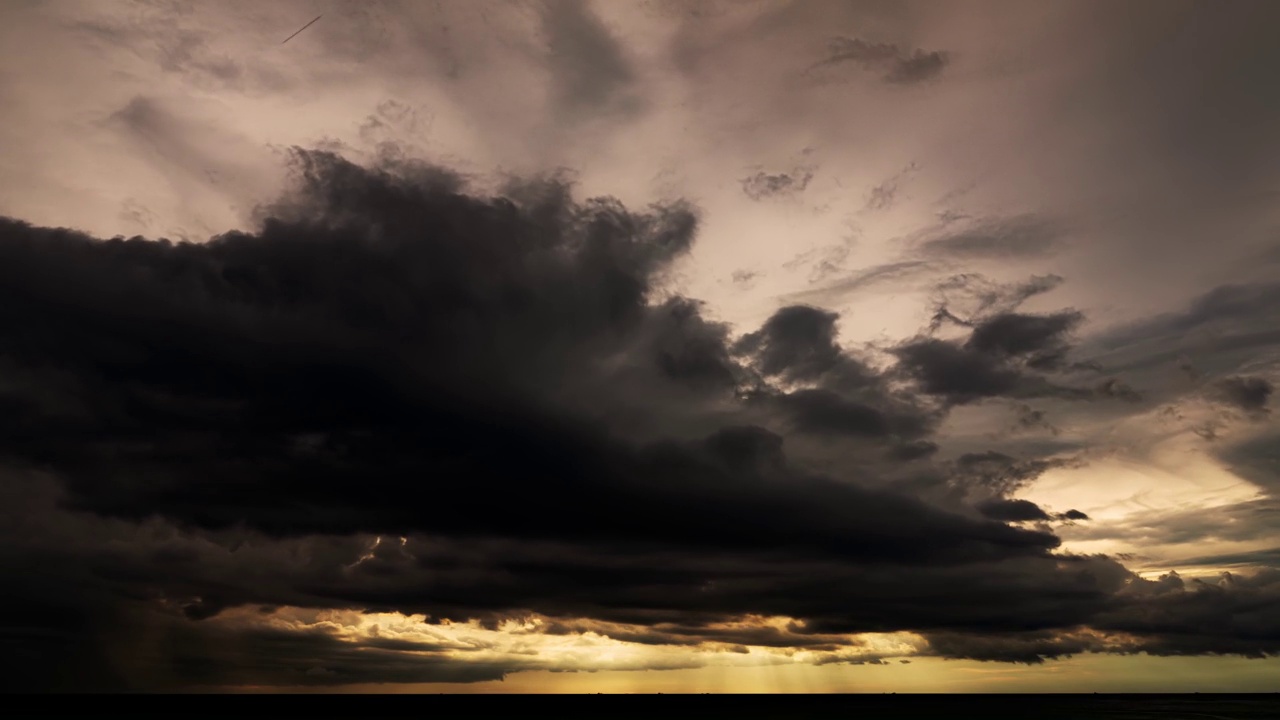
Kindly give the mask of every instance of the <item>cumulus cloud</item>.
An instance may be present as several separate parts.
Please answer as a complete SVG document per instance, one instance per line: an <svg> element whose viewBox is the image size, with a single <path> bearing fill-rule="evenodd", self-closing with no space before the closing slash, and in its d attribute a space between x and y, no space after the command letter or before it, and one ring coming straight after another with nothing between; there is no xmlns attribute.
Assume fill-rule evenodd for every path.
<svg viewBox="0 0 1280 720"><path fill-rule="evenodd" d="M1022 399L1044 397L1079 400L1112 397L1117 393L1105 391L1114 385L1104 384L1099 390L1066 383L1057 377L1070 368L1067 361L1072 349L1069 334L1083 319L1081 313L1070 311L1041 315L1011 312L993 314L972 322L957 318L944 308L937 317L953 318L969 332L963 340L946 340L931 336L916 337L893 348L901 373L917 382L923 392L945 398L950 402L964 404L984 398L1008 397Z"/></svg>

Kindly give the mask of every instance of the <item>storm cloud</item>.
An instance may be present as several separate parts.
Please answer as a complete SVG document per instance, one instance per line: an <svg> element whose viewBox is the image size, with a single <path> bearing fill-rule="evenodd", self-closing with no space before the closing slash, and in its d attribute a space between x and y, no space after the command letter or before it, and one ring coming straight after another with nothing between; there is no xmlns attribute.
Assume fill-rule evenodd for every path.
<svg viewBox="0 0 1280 720"><path fill-rule="evenodd" d="M1275 234L1274 11L1263 3L1095 3L605 2L338 3L296 41L278 42L320 10L228 0L228 4L16 4L0 26L0 56L24 72L0 74L0 441L0 681L7 690L57 691L429 688L575 689L743 687L758 676L816 689L924 688L1021 689L1032 678L1096 682L1086 663L1115 663L1117 683L1134 681L1165 658L1229 671L1228 688L1280 661L1277 566L1280 459L1271 405L1280 371ZM1029 666L971 674L977 662Z"/></svg>
<svg viewBox="0 0 1280 720"><path fill-rule="evenodd" d="M126 541L105 554L88 543L59 545L57 528L24 539L31 553L92 563L89 575L61 575L68 587L94 587L136 621L198 636L232 608L281 606L384 611L492 623L524 613L623 624L657 644L778 642L713 629L749 615L798 618L809 633L924 632L933 651L952 657L1051 658L1078 646L1028 643L1009 655L941 640L977 627L1053 635L1112 608L1129 573L1111 559L1079 559L1111 580L1089 581L1052 552L1061 541L1047 530L1009 525L1050 518L1034 503L1007 497L1056 462L980 453L943 466L980 513L882 484L896 460L876 461L829 477L787 452L789 440L843 434L882 443L891 458L921 462L938 408L889 388L889 376L856 359L836 342L835 314L803 306L786 307L736 342L691 300L655 295L667 267L693 244L698 213L678 203L635 213L608 199L579 201L555 180L521 181L497 197L475 194L451 172L418 164L363 167L324 152L295 152L296 190L270 207L259 231L230 233L201 244L119 238L108 240L6 220L0 230L6 462L12 473L34 474L22 502L54 524L120 537L128 526L162 528L170 540ZM183 640L176 683L484 680L526 667L519 663L484 665L416 646L246 625L190 658L200 642ZM926 392L956 398L1049 391L1031 380L1060 366L1076 313L997 316L976 325L963 343L921 340L898 350L901 366ZM312 560L296 567L287 559L304 546ZM915 603L894 601L906 582ZM974 588L957 602L955 584Z"/></svg>

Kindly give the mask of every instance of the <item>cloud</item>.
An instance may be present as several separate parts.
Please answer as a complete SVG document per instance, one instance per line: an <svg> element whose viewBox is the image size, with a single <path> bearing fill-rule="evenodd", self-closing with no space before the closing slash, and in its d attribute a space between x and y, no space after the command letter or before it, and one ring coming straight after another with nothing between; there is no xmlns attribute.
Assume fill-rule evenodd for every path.
<svg viewBox="0 0 1280 720"><path fill-rule="evenodd" d="M1078 326L1083 317L1080 313L1070 311L1046 315L1007 313L988 318L974 328L965 346L978 351L1006 358L1027 357L1027 366L1038 369L1054 369L1061 366L1065 354L1069 348L1065 340L1066 333Z"/></svg>
<svg viewBox="0 0 1280 720"><path fill-rule="evenodd" d="M979 273L964 273L950 277L937 284L934 290L935 317L932 329L937 329L944 322L948 321L968 327L990 316L1003 313L1012 313L1029 299L1052 291L1064 282L1064 278L1057 275L1033 276L1024 282L996 282Z"/></svg>
<svg viewBox="0 0 1280 720"><path fill-rule="evenodd" d="M1049 520L1050 516L1036 504L1026 500L1018 499L996 499L981 503L978 507L979 511L987 517L1003 521L1020 522L1043 520Z"/></svg>
<svg viewBox="0 0 1280 720"><path fill-rule="evenodd" d="M1108 629L1137 635L1139 639L1132 643L1132 651L1158 655L1233 654L1257 657L1280 654L1280 623L1274 611L1275 604L1280 601L1280 570L1265 570L1252 575L1223 574L1215 581L1193 579L1189 583L1173 572L1155 580L1134 580L1121 598L1131 602L1121 602L1116 609L1106 614L1101 623Z"/></svg>
<svg viewBox="0 0 1280 720"><path fill-rule="evenodd" d="M1180 566L1192 568L1201 567L1221 568L1226 567L1246 569L1263 567L1267 568L1280 569L1280 547L1270 547L1257 550L1199 556L1178 561Z"/></svg>
<svg viewBox="0 0 1280 720"><path fill-rule="evenodd" d="M1023 395L1017 391L1023 376L1015 369L1004 365L998 360L942 340L923 339L907 343L896 350L900 367L912 378L918 382L925 393L952 397L958 402L967 402L980 397L991 397L1007 395Z"/></svg>
<svg viewBox="0 0 1280 720"><path fill-rule="evenodd" d="M792 380L812 379L826 372L842 361L841 349L835 339L837 314L811 307L798 305L785 307L774 313L759 330L742 337L735 345L735 352L753 355L760 372L767 376L780 376Z"/></svg>
<svg viewBox="0 0 1280 720"><path fill-rule="evenodd" d="M572 115L611 112L638 113L642 108L642 102L634 91L635 73L618 40L583 0L552 0L545 5L542 18L542 28L547 37L549 60L558 101L562 110Z"/></svg>
<svg viewBox="0 0 1280 720"><path fill-rule="evenodd" d="M1269 413L1267 403L1275 388L1266 378L1233 376L1219 380L1213 387L1215 399L1224 404L1243 411L1254 416L1264 416Z"/></svg>
<svg viewBox="0 0 1280 720"><path fill-rule="evenodd" d="M561 529L536 517L580 509L572 536L622 540L648 526L638 519L674 503L703 508L667 525L672 541L758 544L775 524L799 542L857 554L849 523L829 515L831 507L905 503L825 479L798 477L788 486L738 484L700 448L698 435L647 446L615 436L607 425L619 408L660 413L654 425L733 395L736 368L728 363L721 330L701 320L692 303L648 304L651 283L690 243L695 216L679 206L636 216L605 200L576 206L549 187L527 204L465 196L453 175L416 168L368 171L322 153L300 154L301 195L275 209L260 234L232 233L202 245L94 239L7 221L3 228L5 327L14 339L10 357L44 382L15 392L10 453L58 468L77 508L138 520L155 514L217 530L240 522L275 535L338 532L510 534L549 538ZM864 383L855 361L838 357L827 316L781 316L758 351L763 373L808 379L825 372L837 383ZM514 478L537 479L519 506L495 507L475 517L421 517L415 507L424 502L479 503L526 486ZM851 421L856 405L807 404L812 396L793 397L803 424ZM298 514L284 510L300 492L315 511ZM682 406L645 408L665 395L684 398ZM636 521L610 517L607 507L630 506ZM714 499L717 487L736 487L735 500ZM368 492L354 498L347 489L358 476ZM1031 533L1028 547L1052 545L1053 539ZM747 518L771 518L747 533ZM439 477L440 485L414 483L414 477ZM948 555L957 545L927 541ZM1021 533L995 525L992 534Z"/></svg>
<svg viewBox="0 0 1280 720"><path fill-rule="evenodd" d="M155 5L135 7L127 19L107 12L74 21L73 27L91 43L109 48L121 47L141 57L164 73L180 78L183 82L204 91L227 90L251 94L287 91L297 83L297 78L277 65L266 61L256 52L245 53L246 45L235 46L236 35L229 41L228 34L208 28L224 24L215 14L192 13L190 8ZM265 28L261 26L250 30L251 35L259 35ZM270 42L262 36L263 46Z"/></svg>
<svg viewBox="0 0 1280 720"><path fill-rule="evenodd" d="M1131 384L1143 382L1142 393L1131 399L1184 405L1185 400L1208 400L1257 420L1266 416L1270 382L1266 377L1278 359L1273 349L1280 336L1273 328L1278 317L1273 307L1278 288L1269 283L1219 286L1192 299L1184 309L1109 329L1084 340L1075 354L1083 360L1107 369L1117 382L1131 388ZM1151 387L1144 387L1154 377L1168 380ZM1227 417L1212 418L1212 423L1219 426Z"/></svg>
<svg viewBox="0 0 1280 720"><path fill-rule="evenodd" d="M804 192L812 180L814 171L807 169L799 169L789 173L782 173L772 174L761 171L740 180L745 195L752 200L757 201L794 196Z"/></svg>
<svg viewBox="0 0 1280 720"><path fill-rule="evenodd" d="M887 210L893 207L898 199L898 195L904 184L920 169L917 164L911 163L900 172L871 188L868 194L864 210L880 211Z"/></svg>
<svg viewBox="0 0 1280 720"><path fill-rule="evenodd" d="M22 627L60 638L35 650L46 685L151 688L188 684L326 684L383 679L400 682L481 680L532 667L573 668L572 663L525 663L514 649L470 662L436 640L356 636L316 622L242 621L255 608L414 614L489 628L531 614L571 627L608 626L649 645L806 647L844 658L860 633L1070 633L1104 619L1131 622L1119 597L1132 575L1114 559L1066 557L1049 527L1011 525L1032 513L1009 495L1064 459L975 452L940 461L934 432L949 406L982 397L1087 394L1056 380L1076 314L975 314L965 340L916 339L894 350L898 365L879 369L839 345L835 313L788 305L739 339L667 284L673 265L692 248L700 214L681 201L631 211L612 198L579 199L563 180L535 177L486 194L448 170L392 157L367 168L322 151L294 154L295 187L261 212L260 227L193 243L93 237L71 230L0 220L0 454L5 472L0 581L15 612L30 613L59 597L70 607ZM154 666L107 672L118 657L167 658ZM181 638L178 649L148 655L151 637ZM832 463L816 447L852 447L850 462ZM1034 645L1003 657L1053 656L1053 646ZM771 630L752 618L790 618L795 624Z"/></svg>
<svg viewBox="0 0 1280 720"><path fill-rule="evenodd" d="M890 457L896 460L907 461L916 460L929 457L938 452L939 448L937 444L930 441L918 440L894 447L890 451Z"/></svg>
<svg viewBox="0 0 1280 720"><path fill-rule="evenodd" d="M960 230L949 229L945 233L924 242L919 247L925 254L967 259L1013 259L1042 257L1058 249L1064 236L1064 230L1060 224L1035 215L1025 215L998 219L989 219Z"/></svg>
<svg viewBox="0 0 1280 720"><path fill-rule="evenodd" d="M1058 659L1088 652L1098 652L1108 650L1108 644L1104 635L1088 632L1059 633L1040 631L980 634L976 633L938 633L928 635L929 648L934 652L945 657L965 658L975 660L1015 663L1033 665L1043 664L1047 660Z"/></svg>
<svg viewBox="0 0 1280 720"><path fill-rule="evenodd" d="M967 403L984 397L1057 397L1069 399L1086 399L1097 395L1090 390L1061 384L1049 378L1047 374L1063 368L1071 348L1065 336L1083 317L1073 310L1047 315L1004 313L993 315L971 325L968 338L963 342L926 337L910 340L893 349L900 372L915 380L925 393L944 396L957 403Z"/></svg>
<svg viewBox="0 0 1280 720"><path fill-rule="evenodd" d="M1237 550L1242 547L1263 548L1280 541L1280 535L1275 532L1276 521L1280 514L1280 505L1273 495L1205 508L1176 508L1135 512L1120 520L1104 520L1094 517L1089 526L1072 528L1070 535L1071 540L1096 540L1127 541L1142 548L1148 562L1159 562L1165 567L1187 567L1204 566L1204 559L1212 557L1206 551L1216 545L1225 550L1218 555L1247 555L1256 550ZM1255 562L1251 568L1265 567L1266 562Z"/></svg>
<svg viewBox="0 0 1280 720"><path fill-rule="evenodd" d="M762 376L787 386L806 386L784 391L763 387L754 388L747 397L757 404L778 409L791 420L793 427L801 432L817 435L852 435L914 439L931 432L937 419L932 410L904 395L892 392L881 377L868 366L845 351L836 341L837 314L808 306L796 305L780 308L756 331L743 336L733 345L733 352L747 361L749 367Z"/></svg>
<svg viewBox="0 0 1280 720"><path fill-rule="evenodd" d="M933 420L927 412L915 407L880 407L843 397L834 392L820 389L805 389L777 396L776 403L794 418L796 428L803 432L821 435L858 435L876 437L915 438L932 431Z"/></svg>
<svg viewBox="0 0 1280 720"><path fill-rule="evenodd" d="M828 284L784 295L780 299L785 302L794 304L815 303L822 304L839 302L848 296L881 284L903 281L919 276L933 269L933 265L923 261L900 261L877 265L859 270Z"/></svg>
<svg viewBox="0 0 1280 720"><path fill-rule="evenodd" d="M865 71L879 74L883 82L899 85L911 85L924 83L938 78L951 61L948 54L940 51L908 50L892 43L872 43L859 38L837 37L829 43L826 55L815 67L850 64L855 65Z"/></svg>
<svg viewBox="0 0 1280 720"><path fill-rule="evenodd" d="M1025 404L1020 404L1015 407L1017 417L1012 432L1043 430L1055 435L1059 433L1059 429L1049 422L1044 411L1035 409Z"/></svg>
<svg viewBox="0 0 1280 720"><path fill-rule="evenodd" d="M1114 398L1127 402L1135 403L1142 401L1143 395L1128 385L1116 379L1112 378L1103 381L1094 391L1100 396Z"/></svg>
<svg viewBox="0 0 1280 720"><path fill-rule="evenodd" d="M146 95L135 95L107 117L102 126L115 141L123 140L133 155L146 161L173 195L171 202L182 209L175 215L169 207L155 206L129 218L131 224L153 224L157 217L180 218L188 227L164 230L178 236L201 235L247 214L243 209L261 201L263 191L274 184L270 179L277 171L262 172L263 153L260 148L238 133L227 131L204 115L217 112L217 106L190 99L177 100Z"/></svg>
<svg viewBox="0 0 1280 720"><path fill-rule="evenodd" d="M1192 299L1185 309L1117 327L1090 340L1090 349L1113 370L1139 371L1165 364L1198 368L1200 373L1210 372L1258 356L1258 352L1280 341L1280 334L1273 329L1280 292L1280 283L1222 284Z"/></svg>
<svg viewBox="0 0 1280 720"><path fill-rule="evenodd" d="M373 114L369 114L359 128L358 133L361 140L372 145L394 148L394 152L404 153L404 147L411 139L429 132L433 119L431 113L420 108L415 108L392 99L378 103Z"/></svg>
<svg viewBox="0 0 1280 720"><path fill-rule="evenodd" d="M955 460L950 484L964 495L978 500L979 504L993 498L1002 500L1027 486L1047 470L1073 465L1072 460L1064 458L1044 459L1020 459L995 451L965 453ZM997 511L1012 508L1024 514L1030 509L1022 505L1004 506L996 505Z"/></svg>
<svg viewBox="0 0 1280 720"><path fill-rule="evenodd" d="M1218 451L1216 455L1232 472L1276 495L1280 495L1280 436L1273 431L1249 437L1239 442L1234 442Z"/></svg>
<svg viewBox="0 0 1280 720"><path fill-rule="evenodd" d="M1101 613L1091 629L1065 632L1026 631L1011 633L942 633L926 635L931 649L945 656L1032 664L1084 652L1145 653L1155 655L1233 654L1259 658L1280 654L1280 627L1274 610L1280 599L1280 571L1267 570L1251 575L1222 574L1217 580L1185 580L1172 572L1152 581L1133 577L1115 597L1113 607Z"/></svg>

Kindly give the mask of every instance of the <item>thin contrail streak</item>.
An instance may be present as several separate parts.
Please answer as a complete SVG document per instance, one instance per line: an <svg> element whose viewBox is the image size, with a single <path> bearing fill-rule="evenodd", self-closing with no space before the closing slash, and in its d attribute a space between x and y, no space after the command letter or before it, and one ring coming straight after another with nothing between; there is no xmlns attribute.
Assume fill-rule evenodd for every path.
<svg viewBox="0 0 1280 720"><path fill-rule="evenodd" d="M319 14L316 18L309 22L301 28L284 40L281 44L283 45L309 27L317 21L323 16Z"/></svg>

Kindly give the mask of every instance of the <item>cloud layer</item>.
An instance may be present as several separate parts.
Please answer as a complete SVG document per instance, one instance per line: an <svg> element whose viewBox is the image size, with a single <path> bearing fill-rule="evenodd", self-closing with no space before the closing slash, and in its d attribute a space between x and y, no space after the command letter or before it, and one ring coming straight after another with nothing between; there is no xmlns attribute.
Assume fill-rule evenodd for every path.
<svg viewBox="0 0 1280 720"><path fill-rule="evenodd" d="M47 643L35 650L55 672L41 681L148 687L216 682L274 684L488 679L531 666L503 655L473 662L462 650L335 635L334 631L221 619L240 607L374 610L495 627L521 617L543 617L540 636L586 632L650 646L815 648L817 662L853 661L860 634L909 632L922 638L910 653L1031 663L1084 650L1265 654L1277 652L1275 579L1265 574L1200 585L1139 579L1113 558L1060 553L1049 510L1011 495L1066 458L979 453L935 461L933 435L952 407L984 399L1110 401L1103 392L1065 380L1078 313L995 312L966 320L961 338L921 335L892 349L887 367L859 357L838 344L835 312L787 306L740 338L703 315L696 301L663 290L670 264L693 245L699 214L679 202L635 212L610 199L581 200L559 179L515 181L499 194L478 193L452 172L406 161L363 167L321 150L294 156L295 190L265 209L259 231L230 233L199 244L117 238L109 241L6 219L0 227L0 318L4 341L4 455L13 493L6 542L7 601ZM152 664L121 676L83 648L113 623L175 634L168 676ZM1235 378L1218 385L1223 400L1256 413L1264 386ZM40 584L21 580L32 562L46 568ZM97 649L104 658L129 646L114 638ZM790 618L782 628L754 618ZM1088 522L1078 510L1059 519Z"/></svg>
<svg viewBox="0 0 1280 720"><path fill-rule="evenodd" d="M924 679L947 658L1038 665L1084 652L1139 672L1159 656L1277 656L1280 451L1272 405L1280 372L1277 250L1274 2L1115 2L644 1L301 2L138 2L10 4L1 32L0 77L0 600L4 686L23 689L163 689L487 682L516 673L555 671L785 666L811 680L843 664L885 666ZM323 19L282 47L279 41L323 10Z"/></svg>

